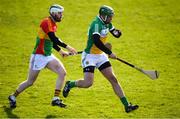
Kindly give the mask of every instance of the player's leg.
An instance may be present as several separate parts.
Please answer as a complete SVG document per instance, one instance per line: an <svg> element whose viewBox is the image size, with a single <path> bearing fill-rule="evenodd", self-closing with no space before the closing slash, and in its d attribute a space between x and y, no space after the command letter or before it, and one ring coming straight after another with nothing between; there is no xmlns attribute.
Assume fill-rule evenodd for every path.
<svg viewBox="0 0 180 119"><path fill-rule="evenodd" d="M92 86L93 85L94 77L94 73L90 72L84 72L84 79L79 80L75 81L75 86L79 88L88 88Z"/></svg>
<svg viewBox="0 0 180 119"><path fill-rule="evenodd" d="M63 96L66 97L68 96L70 89L74 88L72 87L86 88L90 88L88 87L92 86L94 79L94 71L95 67L93 66L89 66L87 67L86 67L82 70L84 70L84 79L77 80L73 81L67 81L63 90Z"/></svg>
<svg viewBox="0 0 180 119"><path fill-rule="evenodd" d="M61 89L63 86L66 74L66 71L64 65L63 66L62 62L58 61L60 60L55 59L51 61L47 64L47 66L46 67L57 74L58 76L56 81L56 85L55 88L57 89Z"/></svg>
<svg viewBox="0 0 180 119"><path fill-rule="evenodd" d="M111 64L108 62L107 62L103 64L99 67L99 69L103 75L105 77L106 77L111 84L115 93L118 97L125 97L125 95L122 89L115 76L112 70Z"/></svg>
<svg viewBox="0 0 180 119"><path fill-rule="evenodd" d="M120 84L119 84L115 75L113 72L113 70L111 66L110 62L107 62L103 64L99 67L99 69L105 78L108 79L108 80L111 84L116 95L119 97L125 108L125 111L128 112L129 112L138 108L138 105L132 105L129 103L128 102L126 98L122 88Z"/></svg>
<svg viewBox="0 0 180 119"><path fill-rule="evenodd" d="M96 56L94 55L85 53L84 51L82 54L82 60L81 58L82 64L84 75L84 79L77 80L73 81L67 81L64 87L63 92L63 96L66 97L68 96L70 89L72 89L74 87L84 88L88 88L88 87L92 86L94 78L94 72L95 68L96 64L95 66L96 62L95 59L98 59L94 57Z"/></svg>
<svg viewBox="0 0 180 119"><path fill-rule="evenodd" d="M48 63L46 67L57 74L58 76L56 82L54 96L52 102L53 107L54 105L62 107L64 107L67 105L63 104L62 100L60 100L59 96L64 83L65 78L66 74L66 71L64 66L58 59L54 58L53 60Z"/></svg>
<svg viewBox="0 0 180 119"><path fill-rule="evenodd" d="M11 108L15 108L16 106L16 97L21 93L27 88L33 85L33 84L37 78L38 74L39 74L40 70L34 70L31 68L29 68L29 73L26 81L22 82L18 87L15 92L8 97L10 105Z"/></svg>
<svg viewBox="0 0 180 119"><path fill-rule="evenodd" d="M28 73L27 80L21 83L18 87L15 92L8 97L10 105L11 108L15 108L16 106L16 97L21 93L27 88L30 86L32 86L35 81L36 80L38 75L40 71L44 66L43 64L42 66L42 62L39 62L41 56L39 55L31 55L29 67L29 71Z"/></svg>
<svg viewBox="0 0 180 119"><path fill-rule="evenodd" d="M22 82L17 89L17 93L18 91L17 95L16 93L13 95L17 96L18 94L19 93L20 93L24 90L30 86L32 86L36 80L38 75L40 71L41 70L34 70L30 68L29 71L28 77L26 81Z"/></svg>

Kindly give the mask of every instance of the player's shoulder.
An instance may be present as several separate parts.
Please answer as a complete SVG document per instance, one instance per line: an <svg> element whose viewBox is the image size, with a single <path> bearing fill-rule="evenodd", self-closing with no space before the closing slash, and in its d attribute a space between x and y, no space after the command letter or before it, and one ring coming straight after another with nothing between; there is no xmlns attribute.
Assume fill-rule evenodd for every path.
<svg viewBox="0 0 180 119"><path fill-rule="evenodd" d="M46 17L42 19L41 22L42 23L46 23L51 22L51 19L48 17Z"/></svg>
<svg viewBox="0 0 180 119"><path fill-rule="evenodd" d="M40 24L41 27L46 26L51 26L49 27L56 26L57 26L51 19L50 17L47 17L43 19L42 20Z"/></svg>
<svg viewBox="0 0 180 119"><path fill-rule="evenodd" d="M98 16L96 16L93 20L91 24L91 26L93 26L98 25L98 26L102 25L102 24Z"/></svg>
<svg viewBox="0 0 180 119"><path fill-rule="evenodd" d="M99 23L97 24L102 24L102 22L99 16L97 16L94 18L94 22Z"/></svg>

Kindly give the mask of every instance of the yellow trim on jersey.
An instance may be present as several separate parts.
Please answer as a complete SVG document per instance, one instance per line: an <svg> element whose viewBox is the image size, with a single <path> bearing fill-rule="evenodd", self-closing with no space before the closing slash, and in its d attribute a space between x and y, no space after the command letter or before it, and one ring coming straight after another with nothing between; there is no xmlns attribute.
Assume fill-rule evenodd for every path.
<svg viewBox="0 0 180 119"><path fill-rule="evenodd" d="M97 48L94 43L93 46L91 48L90 53L93 54L100 54L104 52L99 49L100 48ZM107 36L105 37L100 37L101 42L104 44L107 40Z"/></svg>
<svg viewBox="0 0 180 119"><path fill-rule="evenodd" d="M40 39L43 39L50 40L49 36L41 29L43 28L39 28L38 35Z"/></svg>

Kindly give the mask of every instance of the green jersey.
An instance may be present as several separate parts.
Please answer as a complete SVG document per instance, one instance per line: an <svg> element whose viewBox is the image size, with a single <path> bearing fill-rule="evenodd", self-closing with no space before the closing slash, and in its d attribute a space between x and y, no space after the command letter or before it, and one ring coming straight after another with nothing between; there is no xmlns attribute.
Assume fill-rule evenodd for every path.
<svg viewBox="0 0 180 119"><path fill-rule="evenodd" d="M100 36L100 38L101 42L105 43L107 40L107 38L108 32L112 30L113 28L114 30L114 25L113 27L112 23L106 24L103 22L99 16L96 16L92 23L91 24L88 31L88 38L87 45L85 49L86 54L87 53L94 54L101 54L102 52L99 48L98 49L94 43L93 37L91 37L95 34L101 35Z"/></svg>

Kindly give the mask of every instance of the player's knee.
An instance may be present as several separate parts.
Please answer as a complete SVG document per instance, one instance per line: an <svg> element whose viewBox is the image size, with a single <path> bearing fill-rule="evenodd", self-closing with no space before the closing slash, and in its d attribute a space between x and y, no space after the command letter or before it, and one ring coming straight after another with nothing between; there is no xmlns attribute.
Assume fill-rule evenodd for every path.
<svg viewBox="0 0 180 119"><path fill-rule="evenodd" d="M27 84L28 86L32 86L34 83L35 82L28 81Z"/></svg>
<svg viewBox="0 0 180 119"><path fill-rule="evenodd" d="M58 75L63 76L61 77L65 77L67 73L66 70L63 69L63 70L59 68L58 71Z"/></svg>
<svg viewBox="0 0 180 119"><path fill-rule="evenodd" d="M67 73L65 72L67 71L63 71L59 73L60 76L65 77Z"/></svg>
<svg viewBox="0 0 180 119"><path fill-rule="evenodd" d="M92 81L88 81L85 83L85 87L88 88L92 86L93 84L93 82Z"/></svg>

